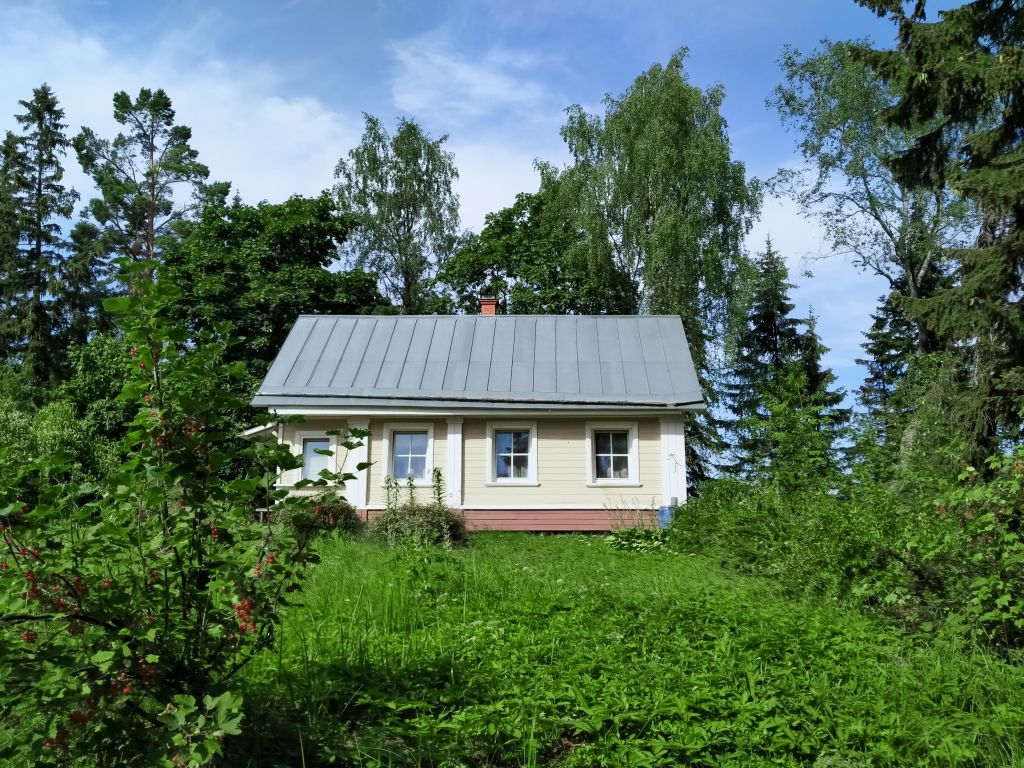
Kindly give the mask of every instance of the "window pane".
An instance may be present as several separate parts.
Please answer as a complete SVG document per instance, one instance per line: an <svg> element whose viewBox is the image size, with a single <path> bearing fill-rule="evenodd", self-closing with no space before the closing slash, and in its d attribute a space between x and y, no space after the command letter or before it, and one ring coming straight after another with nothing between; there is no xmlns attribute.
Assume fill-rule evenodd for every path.
<svg viewBox="0 0 1024 768"><path fill-rule="evenodd" d="M604 432L598 431L594 433L595 439L596 453L601 454L607 454L611 452L611 432Z"/></svg>
<svg viewBox="0 0 1024 768"><path fill-rule="evenodd" d="M511 452L512 448L512 433L508 431L495 431L494 436L496 453L502 453L507 454Z"/></svg>
<svg viewBox="0 0 1024 768"><path fill-rule="evenodd" d="M419 479L425 478L425 457L421 456L415 456L410 458L409 463L410 468L408 477L409 476Z"/></svg>
<svg viewBox="0 0 1024 768"><path fill-rule="evenodd" d="M601 479L606 479L611 477L611 460L609 456L596 456L596 478Z"/></svg>
<svg viewBox="0 0 1024 768"><path fill-rule="evenodd" d="M317 479L322 470L330 468L330 456L316 453L317 450L330 450L330 441L326 438L303 439L303 471L302 475L304 479Z"/></svg>
<svg viewBox="0 0 1024 768"><path fill-rule="evenodd" d="M529 445L530 435L529 431L517 431L512 433L513 439L513 449L515 453L520 453L525 454L529 452Z"/></svg>
<svg viewBox="0 0 1024 768"><path fill-rule="evenodd" d="M611 433L612 441L612 452L616 454L628 454L628 432L616 432Z"/></svg>
<svg viewBox="0 0 1024 768"><path fill-rule="evenodd" d="M397 455L407 455L410 453L411 441L411 433L393 432L394 452Z"/></svg>
<svg viewBox="0 0 1024 768"><path fill-rule="evenodd" d="M512 460L513 462L513 476L516 478L524 478L528 477L528 456L524 455L515 455Z"/></svg>
<svg viewBox="0 0 1024 768"><path fill-rule="evenodd" d="M629 478L628 465L628 458L624 456L614 456L612 459L613 477L618 478Z"/></svg>
<svg viewBox="0 0 1024 768"><path fill-rule="evenodd" d="M417 433L408 433L411 448L410 453L417 456L421 456L425 457L427 453L427 445L428 443L427 434L423 432Z"/></svg>
<svg viewBox="0 0 1024 768"><path fill-rule="evenodd" d="M511 470L509 457L506 455L498 455L496 461L496 478L508 478L511 476L510 471Z"/></svg>
<svg viewBox="0 0 1024 768"><path fill-rule="evenodd" d="M406 479L409 473L409 461L407 456L396 456L393 457L392 464L392 477L398 480Z"/></svg>

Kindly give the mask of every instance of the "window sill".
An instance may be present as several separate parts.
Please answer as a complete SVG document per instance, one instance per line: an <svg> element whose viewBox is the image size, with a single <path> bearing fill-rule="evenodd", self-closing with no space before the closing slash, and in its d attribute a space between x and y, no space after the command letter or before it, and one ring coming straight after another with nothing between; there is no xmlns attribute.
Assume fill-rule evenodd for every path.
<svg viewBox="0 0 1024 768"><path fill-rule="evenodd" d="M528 481L488 481L484 483L484 487L536 487L541 486L539 482L532 481L526 480Z"/></svg>
<svg viewBox="0 0 1024 768"><path fill-rule="evenodd" d="M621 481L605 481L589 482L585 483L585 487L592 488L612 487L625 488L639 488L644 487L642 483L630 480L625 480Z"/></svg>

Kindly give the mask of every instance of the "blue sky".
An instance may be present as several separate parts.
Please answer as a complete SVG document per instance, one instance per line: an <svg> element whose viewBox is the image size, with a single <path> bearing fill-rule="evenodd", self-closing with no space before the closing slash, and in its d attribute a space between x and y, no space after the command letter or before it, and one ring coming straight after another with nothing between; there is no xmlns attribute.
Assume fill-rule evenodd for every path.
<svg viewBox="0 0 1024 768"><path fill-rule="evenodd" d="M399 116L414 117L433 135L447 134L459 168L463 225L479 230L485 213L510 204L517 192L536 189L535 158L562 164L568 159L558 133L568 104L599 111L603 95L621 93L639 73L684 46L690 50L685 68L692 83L704 87L722 83L734 157L744 162L749 175L766 179L780 167L798 164L794 136L786 133L763 102L780 79L777 60L785 43L809 52L823 39L867 38L885 46L892 44L895 28L849 0L688 0L626 3L601 0L458 1L454 2L292 0L288 2L118 2L98 0L28 3L4 0L0 15L0 129L11 128L18 101L45 80L51 84L65 108L72 132L86 124L102 135L114 135L110 98L115 91L162 86L174 101L179 121L193 128L194 143L213 178L232 181L244 199L279 201L293 194L315 194L332 184L335 162L359 141L363 112L374 113L391 126ZM817 227L802 218L790 200L768 200L748 243L752 251L761 247L767 234L790 263L799 312L814 308L823 340L832 350L827 360L849 391L859 384L864 373L853 361L883 283L831 257ZM69 157L69 179L86 197L90 186Z"/></svg>

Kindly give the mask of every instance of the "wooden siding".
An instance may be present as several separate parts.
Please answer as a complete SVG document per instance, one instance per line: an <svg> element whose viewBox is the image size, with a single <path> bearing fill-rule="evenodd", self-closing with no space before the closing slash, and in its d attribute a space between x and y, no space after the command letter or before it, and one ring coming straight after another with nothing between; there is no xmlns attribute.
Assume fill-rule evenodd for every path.
<svg viewBox="0 0 1024 768"><path fill-rule="evenodd" d="M583 510L524 510L511 509L507 510L463 510L467 529L471 531L522 531L545 532L596 532L640 526L655 527L657 523L657 512L653 510L638 510L627 513L605 509ZM381 509L360 510L365 520L371 521L383 513Z"/></svg>
<svg viewBox="0 0 1024 768"><path fill-rule="evenodd" d="M432 466L439 468L447 478L447 450L446 446L447 424L445 420L426 419L413 417L401 418L393 419L371 419L369 426L371 436L368 443L368 457L367 461L371 462L368 479L368 505L372 507L386 505L386 492L384 481L390 470L385 464L383 453L383 441L386 425L393 424L431 424L433 428L433 437ZM429 479L425 482L418 483L414 493L418 501L428 501L432 498L433 492ZM405 482L400 481L400 499L408 499L408 493Z"/></svg>
<svg viewBox="0 0 1024 768"><path fill-rule="evenodd" d="M655 508L661 503L665 460L661 453L661 429L658 417L597 419L589 417L565 417L527 416L523 419L495 420L536 422L537 436L536 486L505 486L492 483L488 475L487 438L488 418L466 418L463 423L463 512L470 530L591 531L653 523ZM592 460L586 449L586 422L635 423L637 427L637 482L635 486L587 486L587 467ZM386 503L383 481L388 470L383 454L383 437L387 423L430 423L433 428L433 463L447 478L447 420L399 417L395 419L374 418L369 421L367 507L364 513L374 518ZM298 434L345 428L344 418L310 418L300 424L283 426L282 440L295 446ZM433 492L428 482L417 488L417 498L426 501ZM335 458L342 470L348 468L343 448ZM298 477L297 471L282 477L282 484L291 485Z"/></svg>
<svg viewBox="0 0 1024 768"><path fill-rule="evenodd" d="M463 509L503 507L527 509L533 507L603 509L623 510L658 507L662 492L662 467L660 426L657 418L627 419L537 418L537 449L536 486L514 486L488 485L486 443L488 421L484 419L465 419L464 424ZM588 422L638 423L638 483L636 487L610 486L587 487L587 471L590 460L586 450L586 426Z"/></svg>

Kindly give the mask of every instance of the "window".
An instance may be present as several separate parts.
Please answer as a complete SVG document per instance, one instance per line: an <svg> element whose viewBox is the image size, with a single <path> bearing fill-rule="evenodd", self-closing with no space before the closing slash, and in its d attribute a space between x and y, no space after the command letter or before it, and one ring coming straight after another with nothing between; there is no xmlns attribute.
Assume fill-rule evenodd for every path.
<svg viewBox="0 0 1024 768"><path fill-rule="evenodd" d="M629 430L594 430L595 463L595 479L626 479L630 478L629 465Z"/></svg>
<svg viewBox="0 0 1024 768"><path fill-rule="evenodd" d="M338 439L322 430L301 430L295 432L292 442L292 453L302 459L302 466L292 471L289 475L289 483L295 483L301 480L319 480L324 479L318 474L326 469L330 472L336 472L339 464L338 455ZM332 453L318 453L328 451Z"/></svg>
<svg viewBox="0 0 1024 768"><path fill-rule="evenodd" d="M384 468L382 475L389 476L401 484L410 478L417 483L430 481L433 468L434 441L433 424L429 422L406 423L385 423L383 431L381 464Z"/></svg>
<svg viewBox="0 0 1024 768"><path fill-rule="evenodd" d="M494 435L495 457L495 473L496 479L525 478L529 477L530 458L529 454L530 442L530 430L495 430Z"/></svg>
<svg viewBox="0 0 1024 768"><path fill-rule="evenodd" d="M537 457L536 424L532 422L524 423L489 423L487 431L487 474L484 484L493 485L537 485Z"/></svg>
<svg viewBox="0 0 1024 768"><path fill-rule="evenodd" d="M635 421L625 423L587 423L586 429L587 485L617 485L640 486L638 459L638 429Z"/></svg>
<svg viewBox="0 0 1024 768"><path fill-rule="evenodd" d="M426 480L427 474L428 433L424 431L392 431L393 450L391 468L391 476L398 480L405 480L409 478L416 480Z"/></svg>

